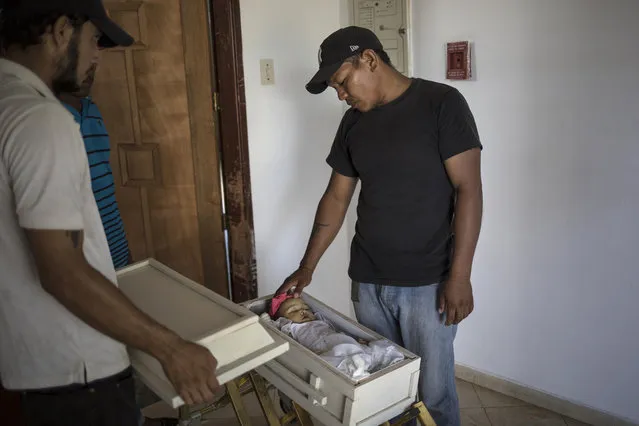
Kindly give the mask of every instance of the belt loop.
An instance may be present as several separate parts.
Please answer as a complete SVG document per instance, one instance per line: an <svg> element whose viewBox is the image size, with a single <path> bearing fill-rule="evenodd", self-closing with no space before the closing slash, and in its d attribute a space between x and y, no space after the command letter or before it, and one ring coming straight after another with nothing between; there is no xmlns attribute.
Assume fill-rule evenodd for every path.
<svg viewBox="0 0 639 426"><path fill-rule="evenodd" d="M355 281L352 281L351 288L351 301L356 303L359 302L359 291L360 283Z"/></svg>

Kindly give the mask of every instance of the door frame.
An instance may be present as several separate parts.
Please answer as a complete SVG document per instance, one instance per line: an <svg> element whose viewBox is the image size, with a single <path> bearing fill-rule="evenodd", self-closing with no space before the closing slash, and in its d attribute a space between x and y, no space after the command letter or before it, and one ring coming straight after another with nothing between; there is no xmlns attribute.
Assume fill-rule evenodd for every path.
<svg viewBox="0 0 639 426"><path fill-rule="evenodd" d="M245 88L244 81L240 11L240 0L209 0L209 23L214 64L213 69L214 106L218 113L216 126L218 133L225 214L225 226L228 232L227 254L229 263L231 299L237 303L257 298L257 279L255 245L249 159Z"/></svg>

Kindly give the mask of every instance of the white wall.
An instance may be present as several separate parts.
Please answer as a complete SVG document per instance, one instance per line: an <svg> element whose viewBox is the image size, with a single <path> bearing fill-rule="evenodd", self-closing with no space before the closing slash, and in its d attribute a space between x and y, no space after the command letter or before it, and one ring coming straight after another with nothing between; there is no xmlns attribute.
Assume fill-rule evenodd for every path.
<svg viewBox="0 0 639 426"><path fill-rule="evenodd" d="M241 0L241 14L247 106L249 147L257 258L258 288L260 295L272 293L299 264L311 230L316 207L330 177L330 169L325 161L343 112L340 104L332 93L314 96L307 93L304 86L317 69L317 51L322 40L341 26L345 9L343 1L335 0L310 1L288 0ZM350 312L350 282L347 275L349 244L344 230L338 236L321 261L308 292L346 314ZM274 59L275 86L261 86L259 64L261 57Z"/></svg>
<svg viewBox="0 0 639 426"><path fill-rule="evenodd" d="M478 3L459 0L417 0L413 2L413 23L415 75L444 82L444 43L468 39L475 41L476 81L456 83L474 111L485 148L482 161L485 192L485 218L473 274L476 308L474 313L460 328L456 345L458 362L639 423L639 223L639 25L639 2L635 0L484 0Z"/></svg>
<svg viewBox="0 0 639 426"><path fill-rule="evenodd" d="M443 81L445 42L466 39L475 41L476 81L454 83L467 98L475 114L484 144L485 218L473 276L477 309L459 330L456 348L459 363L604 411L639 422L639 309L638 261L639 231L635 218L639 209L639 97L639 57L637 48L639 4L636 0L534 0L485 0L476 4L459 0L415 0L413 6L414 71L417 76ZM306 244L315 209L330 172L324 161L343 110L332 93L311 97L302 86L315 69L317 47L324 37L346 22L344 0L241 0L250 154L260 295L272 292L297 265ZM349 313L348 249L355 218L351 211L346 227L326 254L308 291L344 312ZM260 86L259 58L274 58L276 86Z"/></svg>

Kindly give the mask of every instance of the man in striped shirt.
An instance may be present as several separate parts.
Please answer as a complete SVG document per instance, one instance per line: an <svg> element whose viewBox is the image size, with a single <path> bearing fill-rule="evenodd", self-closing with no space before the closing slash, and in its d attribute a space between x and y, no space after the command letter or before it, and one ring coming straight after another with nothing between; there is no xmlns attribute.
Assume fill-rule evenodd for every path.
<svg viewBox="0 0 639 426"><path fill-rule="evenodd" d="M93 66L79 91L73 94L67 93L60 94L59 97L63 104L72 114L79 125L84 141L89 163L92 187L93 191L109 246L111 257L116 270L130 264L131 258L128 242L115 195L115 185L110 164L110 141L100 111L90 98L91 89L95 78L96 66Z"/></svg>

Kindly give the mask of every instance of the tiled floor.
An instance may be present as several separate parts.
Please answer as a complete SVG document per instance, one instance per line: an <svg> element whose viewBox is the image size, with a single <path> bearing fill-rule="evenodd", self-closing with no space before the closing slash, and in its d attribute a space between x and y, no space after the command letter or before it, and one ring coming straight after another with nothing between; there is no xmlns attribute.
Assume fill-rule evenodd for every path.
<svg viewBox="0 0 639 426"><path fill-rule="evenodd" d="M588 426L584 423L563 417L558 414L530 405L524 402L484 388L479 387L467 382L459 381L457 383L462 419L462 426Z"/></svg>
<svg viewBox="0 0 639 426"><path fill-rule="evenodd" d="M460 403L462 422L462 426L589 426L585 424L546 410L532 406L522 401L459 380L457 384ZM206 416L205 426L234 426L239 425L231 405ZM266 420L262 417L259 405L253 393L244 397L246 408L250 415L252 426L267 426ZM145 409L145 414L151 417L170 416L175 415L171 409L161 403Z"/></svg>

